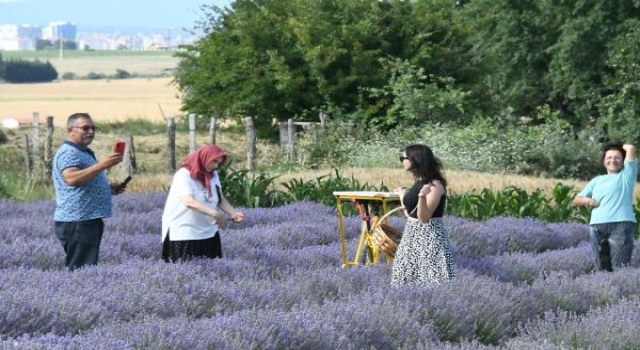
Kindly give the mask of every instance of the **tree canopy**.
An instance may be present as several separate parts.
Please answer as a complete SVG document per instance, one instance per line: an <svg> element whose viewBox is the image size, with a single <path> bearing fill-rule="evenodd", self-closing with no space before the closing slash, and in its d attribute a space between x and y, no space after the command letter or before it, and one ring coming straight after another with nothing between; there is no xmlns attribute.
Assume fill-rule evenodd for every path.
<svg viewBox="0 0 640 350"><path fill-rule="evenodd" d="M499 121L515 117L540 121L537 111L547 107L574 127L600 127L612 138L623 138L630 142L640 140L640 132L628 128L640 110L638 74L640 34L640 0L596 0L564 1L534 0L413 0L236 0L228 7L202 6L206 18L195 27L202 32L201 39L176 54L181 59L175 79L184 96L184 109L192 113L222 115L232 118L252 116L258 125L268 125L274 120L316 120L319 111L327 113L334 119L354 121L389 128L405 123L418 124L430 122L469 122L478 117Z"/></svg>

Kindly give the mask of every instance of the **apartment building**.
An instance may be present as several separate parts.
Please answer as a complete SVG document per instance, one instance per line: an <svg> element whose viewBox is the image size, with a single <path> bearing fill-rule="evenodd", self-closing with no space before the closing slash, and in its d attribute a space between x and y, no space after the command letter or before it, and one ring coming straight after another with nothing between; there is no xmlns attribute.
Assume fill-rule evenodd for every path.
<svg viewBox="0 0 640 350"><path fill-rule="evenodd" d="M77 27L75 23L61 21L63 22L52 22L42 28L37 26L8 24L0 24L0 50L10 51L31 50L36 50L36 42L40 39L56 42L60 39L64 41L75 41L79 50L130 50L135 51L158 50L172 50L181 45L192 43L196 39L192 36L181 33L172 34L170 29L164 34L145 32L147 33L95 33L77 32Z"/></svg>
<svg viewBox="0 0 640 350"><path fill-rule="evenodd" d="M42 32L41 28L37 26L27 25L3 24L0 27L0 50L14 51L27 50L35 50L36 41L42 37Z"/></svg>

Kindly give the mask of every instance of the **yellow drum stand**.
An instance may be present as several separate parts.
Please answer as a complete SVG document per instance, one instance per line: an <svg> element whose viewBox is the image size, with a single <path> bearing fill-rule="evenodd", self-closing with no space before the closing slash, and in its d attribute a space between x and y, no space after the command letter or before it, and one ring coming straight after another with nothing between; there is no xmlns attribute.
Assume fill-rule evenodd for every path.
<svg viewBox="0 0 640 350"><path fill-rule="evenodd" d="M377 220L389 211L391 206L396 206L400 204L400 199L397 194L390 192L358 191L334 191L333 194L337 200L337 207L339 223L339 228L342 256L342 267L344 268L361 264L377 264L380 258L380 252L371 242L371 230ZM343 202L346 201L355 204L363 221L359 240L354 259L348 262L345 234L343 208ZM393 260L386 256L386 262Z"/></svg>

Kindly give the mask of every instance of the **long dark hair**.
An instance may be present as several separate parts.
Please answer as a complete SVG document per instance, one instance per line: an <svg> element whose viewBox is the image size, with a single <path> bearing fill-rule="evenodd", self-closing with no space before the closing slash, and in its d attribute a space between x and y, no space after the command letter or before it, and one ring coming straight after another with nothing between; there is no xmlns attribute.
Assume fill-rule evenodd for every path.
<svg viewBox="0 0 640 350"><path fill-rule="evenodd" d="M442 171L442 164L439 159L435 157L432 150L428 146L420 144L413 144L406 147L405 150L406 157L411 161L411 167L409 170L413 175L416 182L429 183L434 180L439 180L446 189L447 183Z"/></svg>

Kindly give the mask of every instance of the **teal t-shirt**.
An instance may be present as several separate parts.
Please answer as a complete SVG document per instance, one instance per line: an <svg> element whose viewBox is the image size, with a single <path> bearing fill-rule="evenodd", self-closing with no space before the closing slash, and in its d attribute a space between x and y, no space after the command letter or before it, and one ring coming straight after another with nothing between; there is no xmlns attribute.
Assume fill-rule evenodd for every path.
<svg viewBox="0 0 640 350"><path fill-rule="evenodd" d="M595 176L577 196L583 197L592 198L599 203L598 207L593 208L591 215L590 224L596 224L629 221L636 222L636 218L633 209L633 195L638 173L638 164L637 159L630 161L625 161L623 169L619 173Z"/></svg>

